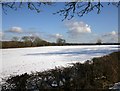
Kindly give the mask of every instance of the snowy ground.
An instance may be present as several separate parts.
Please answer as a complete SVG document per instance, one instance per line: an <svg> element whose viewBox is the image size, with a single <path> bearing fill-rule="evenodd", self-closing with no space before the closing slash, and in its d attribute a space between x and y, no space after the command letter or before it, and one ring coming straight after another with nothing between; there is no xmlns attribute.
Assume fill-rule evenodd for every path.
<svg viewBox="0 0 120 91"><path fill-rule="evenodd" d="M71 63L79 62L83 62L87 60L87 59L91 59L91 58L100 56L105 55L118 50L118 46L116 45L103 45L99 46L53 46L43 47L25 48L21 48L5 49L1 49L2 51L2 74L0 71L0 77L6 77L11 75L22 74L26 72L29 73L39 71L43 71L48 69L55 68L55 66L67 66Z"/></svg>
<svg viewBox="0 0 120 91"><path fill-rule="evenodd" d="M120 91L120 82L116 83L111 87L108 89L116 89L116 91Z"/></svg>

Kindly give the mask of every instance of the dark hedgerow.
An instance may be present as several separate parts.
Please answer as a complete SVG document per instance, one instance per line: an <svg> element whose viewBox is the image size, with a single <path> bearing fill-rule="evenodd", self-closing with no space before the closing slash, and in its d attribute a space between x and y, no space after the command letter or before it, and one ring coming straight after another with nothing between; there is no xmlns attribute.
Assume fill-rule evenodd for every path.
<svg viewBox="0 0 120 91"><path fill-rule="evenodd" d="M22 75L18 75L13 77L8 78L4 84L2 86L2 91L40 91L47 89L53 90L53 89L61 91L63 91L63 89L69 90L82 89L108 89L110 85L120 81L120 50L119 52L115 52L108 55L101 57L91 59L93 60L88 60L84 63L83 64L79 63L76 63L71 66L64 68L57 68L42 72L37 72L33 74L30 74L30 75L26 73Z"/></svg>

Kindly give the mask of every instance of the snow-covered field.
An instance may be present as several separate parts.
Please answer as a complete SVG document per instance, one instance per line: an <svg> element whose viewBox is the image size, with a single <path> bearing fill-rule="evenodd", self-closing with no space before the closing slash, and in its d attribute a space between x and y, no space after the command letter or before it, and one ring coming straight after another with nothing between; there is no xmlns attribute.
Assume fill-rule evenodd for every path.
<svg viewBox="0 0 120 91"><path fill-rule="evenodd" d="M0 71L0 77L6 77L11 75L22 74L26 72L29 73L39 71L43 71L48 69L55 68L55 66L67 66L71 64L69 63L82 62L83 62L87 60L87 59L91 59L91 58L100 56L105 55L118 50L118 46L116 45L108 45L110 46L102 45L100 46L98 45L94 46L53 46L43 47L25 48L21 48L5 49L1 49L2 51L2 74Z"/></svg>

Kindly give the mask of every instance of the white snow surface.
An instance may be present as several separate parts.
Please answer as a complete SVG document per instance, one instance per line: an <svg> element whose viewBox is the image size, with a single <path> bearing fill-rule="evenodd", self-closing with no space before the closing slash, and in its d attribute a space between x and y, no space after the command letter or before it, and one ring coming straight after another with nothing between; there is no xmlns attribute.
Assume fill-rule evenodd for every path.
<svg viewBox="0 0 120 91"><path fill-rule="evenodd" d="M120 82L116 83L111 87L108 89L114 89L115 90L116 88L116 91L120 91Z"/></svg>
<svg viewBox="0 0 120 91"><path fill-rule="evenodd" d="M15 75L19 75L25 73L31 74L29 73L33 72L42 71L55 68L56 67L61 66L65 67L69 65L72 63L80 62L82 63L89 59L94 58L92 57L97 57L105 55L115 51L118 51L118 46L116 45L95 45L93 46L51 46L41 47L23 48L19 48L5 49L0 49L1 50L2 50L2 72L0 72L0 78L2 78Z"/></svg>

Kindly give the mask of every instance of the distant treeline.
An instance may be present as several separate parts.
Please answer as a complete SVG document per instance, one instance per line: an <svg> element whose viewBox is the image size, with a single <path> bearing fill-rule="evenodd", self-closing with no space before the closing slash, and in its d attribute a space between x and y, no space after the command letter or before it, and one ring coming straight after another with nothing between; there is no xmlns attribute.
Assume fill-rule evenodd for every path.
<svg viewBox="0 0 120 91"><path fill-rule="evenodd" d="M30 47L34 47L47 46L65 46L78 45L120 45L120 43L52 43L42 40L38 42L39 41L36 42L35 40L34 42L28 41L0 41L0 48L19 48Z"/></svg>
<svg viewBox="0 0 120 91"><path fill-rule="evenodd" d="M64 68L58 68L47 71L30 74L24 73L26 74L19 75L12 77L12 76L5 80L5 82L2 86L2 91L42 91L47 90L47 89L51 91L55 89L58 91L75 91L81 89L87 89L91 91L108 91L110 90L106 90L110 87L115 83L118 82L120 82L120 50L119 52L115 52L105 56L97 58L93 58L92 60L88 60L84 63L74 63L73 66L71 66ZM114 91L119 91L120 90L116 90ZM113 91L115 90L111 90ZM103 89L105 90L102 90Z"/></svg>
<svg viewBox="0 0 120 91"><path fill-rule="evenodd" d="M120 45L120 43L67 43L64 45Z"/></svg>
<svg viewBox="0 0 120 91"><path fill-rule="evenodd" d="M27 42L15 41L2 41L1 44L1 48L19 48L28 47L32 47L43 46L47 46L51 43L44 41L42 41L38 43Z"/></svg>

